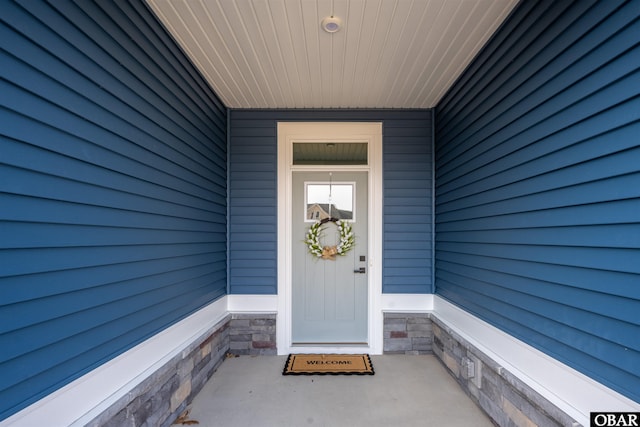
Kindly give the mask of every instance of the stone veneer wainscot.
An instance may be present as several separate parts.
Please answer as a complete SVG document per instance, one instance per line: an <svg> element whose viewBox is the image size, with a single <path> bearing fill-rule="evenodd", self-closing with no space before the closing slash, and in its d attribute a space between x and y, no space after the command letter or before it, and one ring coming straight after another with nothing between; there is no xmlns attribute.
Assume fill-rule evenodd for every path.
<svg viewBox="0 0 640 427"><path fill-rule="evenodd" d="M529 387L478 349L469 343L431 313L384 313L384 354L434 354L470 397L480 407L500 426L580 426L577 422ZM225 358L234 355L276 355L276 313L230 313L216 325L87 425L91 427L106 426L155 426L168 427L184 411Z"/></svg>

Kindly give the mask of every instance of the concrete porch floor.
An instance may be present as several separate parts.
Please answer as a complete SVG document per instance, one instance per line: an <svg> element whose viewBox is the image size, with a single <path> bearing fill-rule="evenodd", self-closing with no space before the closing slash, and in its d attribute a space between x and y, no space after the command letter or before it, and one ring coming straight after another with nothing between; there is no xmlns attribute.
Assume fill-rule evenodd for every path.
<svg viewBox="0 0 640 427"><path fill-rule="evenodd" d="M259 427L284 426L389 426L490 427L494 424L469 398L434 356L395 355L371 356L375 372L374 376L282 376L286 356L244 356L226 359L190 405L189 419L199 421L198 427L222 426L227 427L255 426Z"/></svg>

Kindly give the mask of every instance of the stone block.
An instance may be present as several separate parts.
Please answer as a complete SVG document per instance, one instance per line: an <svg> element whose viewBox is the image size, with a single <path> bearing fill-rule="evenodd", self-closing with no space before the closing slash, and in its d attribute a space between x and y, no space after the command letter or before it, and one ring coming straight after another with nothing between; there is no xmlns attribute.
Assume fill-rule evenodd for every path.
<svg viewBox="0 0 640 427"><path fill-rule="evenodd" d="M251 340L255 342L256 341L264 341L262 342L274 341L275 343L275 338L273 335L269 334L253 334Z"/></svg>
<svg viewBox="0 0 640 427"><path fill-rule="evenodd" d="M432 328L430 324L426 323L409 323L411 322L407 323L407 330L410 331L424 331L430 333L432 333Z"/></svg>
<svg viewBox="0 0 640 427"><path fill-rule="evenodd" d="M438 323L434 322L433 324L432 322L432 330L434 334L434 336L438 336L442 337L444 334L444 332Z"/></svg>
<svg viewBox="0 0 640 427"><path fill-rule="evenodd" d="M460 376L460 367L458 363L455 358L452 357L449 353L445 352L443 355L443 361L444 363L454 376L457 378Z"/></svg>
<svg viewBox="0 0 640 427"><path fill-rule="evenodd" d="M422 351L430 351L432 347L432 342L431 338L427 337L421 337L417 338L412 338L412 346L413 350Z"/></svg>
<svg viewBox="0 0 640 427"><path fill-rule="evenodd" d="M539 426L530 419L511 402L507 399L502 399L502 409L508 418L512 420L515 425L521 427L535 427Z"/></svg>
<svg viewBox="0 0 640 427"><path fill-rule="evenodd" d="M154 415L153 419L159 420L161 418L167 418L170 414L170 395L159 392L158 394L153 396L151 400L152 406L152 410Z"/></svg>
<svg viewBox="0 0 640 427"><path fill-rule="evenodd" d="M187 357L187 358L181 361L178 365L177 373L180 378L185 378L190 377L192 370L193 372L194 366L194 362L193 357Z"/></svg>
<svg viewBox="0 0 640 427"><path fill-rule="evenodd" d="M493 421L497 426L508 426L507 418L502 410L500 406L500 399L497 402L490 399L485 395L481 393L477 403Z"/></svg>
<svg viewBox="0 0 640 427"><path fill-rule="evenodd" d="M154 413L153 403L151 399L144 402L132 415L136 426L140 426L152 418L156 418L162 415L158 412Z"/></svg>
<svg viewBox="0 0 640 427"><path fill-rule="evenodd" d="M173 413L178 410L178 409L191 393L191 380L189 379L181 383L177 390L172 394L170 402L170 412Z"/></svg>
<svg viewBox="0 0 640 427"><path fill-rule="evenodd" d="M191 374L192 378L196 375L198 375L200 372L205 371L205 372L210 369L209 366L211 363L212 359L211 354L208 354L207 356L199 360L197 364L195 365L193 370Z"/></svg>
<svg viewBox="0 0 640 427"><path fill-rule="evenodd" d="M259 319L252 319L250 323L252 327L257 326L263 326L274 327L276 324L276 319L268 319L263 318Z"/></svg>
<svg viewBox="0 0 640 427"><path fill-rule="evenodd" d="M211 354L212 348L212 344L209 340L206 345L200 347L200 358L203 359L209 355Z"/></svg>
<svg viewBox="0 0 640 427"><path fill-rule="evenodd" d="M462 346L458 345L455 345L451 347L451 352L456 358L457 359L462 359L465 355L466 357L466 351Z"/></svg>
<svg viewBox="0 0 640 427"><path fill-rule="evenodd" d="M399 331L403 332L407 330L405 325L407 324L403 323L401 324L385 324L383 327L383 331L386 332L390 332Z"/></svg>
<svg viewBox="0 0 640 427"><path fill-rule="evenodd" d="M192 397L199 393L200 391L211 376L216 370L216 362L210 359L207 364L200 370L196 372L192 375L191 381L192 385Z"/></svg>
<svg viewBox="0 0 640 427"><path fill-rule="evenodd" d="M483 394L489 399L493 401L499 401L501 398L501 393L499 385L499 379L493 376L493 371L487 369L483 369L482 376L482 386Z"/></svg>
<svg viewBox="0 0 640 427"><path fill-rule="evenodd" d="M247 342L252 340L252 334L248 333L246 334L231 334L229 337L230 342L234 342L243 341Z"/></svg>
<svg viewBox="0 0 640 427"><path fill-rule="evenodd" d="M391 339L384 343L384 352L396 352L400 351L403 352L412 349L412 344L411 339L407 338L400 338L398 339Z"/></svg>
<svg viewBox="0 0 640 427"><path fill-rule="evenodd" d="M426 316L416 316L408 317L407 320L407 324L419 324L426 325L430 328L431 328L432 322L429 316L425 315Z"/></svg>
<svg viewBox="0 0 640 427"><path fill-rule="evenodd" d="M383 323L385 326L388 325L406 325L407 322L406 317L398 318L400 317L387 317L386 314Z"/></svg>
<svg viewBox="0 0 640 427"><path fill-rule="evenodd" d="M255 325L257 326L252 326L250 329L251 332L256 333L267 333L274 334L276 330L275 326Z"/></svg>
<svg viewBox="0 0 640 427"><path fill-rule="evenodd" d="M408 331L406 335L410 338L428 338L431 342L432 340L432 335L430 332L426 331Z"/></svg>
<svg viewBox="0 0 640 427"><path fill-rule="evenodd" d="M252 344L252 348L259 349L275 349L276 347L276 343L272 341L253 341Z"/></svg>
<svg viewBox="0 0 640 427"><path fill-rule="evenodd" d="M444 344L439 336L434 336L433 341L434 346L441 352L444 352Z"/></svg>
<svg viewBox="0 0 640 427"><path fill-rule="evenodd" d="M249 319L232 319L229 326L231 330L244 329L250 329L251 320Z"/></svg>
<svg viewBox="0 0 640 427"><path fill-rule="evenodd" d="M232 353L236 350L241 350L248 349L250 345L251 341L240 341L238 342L234 341L229 343L229 349Z"/></svg>

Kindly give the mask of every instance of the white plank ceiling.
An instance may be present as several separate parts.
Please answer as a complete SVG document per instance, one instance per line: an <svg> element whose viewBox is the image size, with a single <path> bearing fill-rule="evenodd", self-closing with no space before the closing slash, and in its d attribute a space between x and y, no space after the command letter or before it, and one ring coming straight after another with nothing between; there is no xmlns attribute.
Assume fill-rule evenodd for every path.
<svg viewBox="0 0 640 427"><path fill-rule="evenodd" d="M516 5L517 0L147 0L149 5L227 106L231 108L429 108L435 105ZM321 27L322 18L334 15L342 20L342 28L334 33L325 32Z"/></svg>

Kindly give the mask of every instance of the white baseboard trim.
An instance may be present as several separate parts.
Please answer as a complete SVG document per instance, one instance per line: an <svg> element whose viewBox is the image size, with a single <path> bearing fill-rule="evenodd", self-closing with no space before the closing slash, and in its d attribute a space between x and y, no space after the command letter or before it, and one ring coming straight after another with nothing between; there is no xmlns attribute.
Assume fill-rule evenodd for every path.
<svg viewBox="0 0 640 427"><path fill-rule="evenodd" d="M0 422L1 427L12 426L20 427L31 426L84 426L123 397L139 384L222 320L228 314L226 297L223 297L196 312L74 381L6 419Z"/></svg>
<svg viewBox="0 0 640 427"><path fill-rule="evenodd" d="M470 343L574 419L583 425L589 425L590 421L589 416L592 411L635 412L640 410L639 404L536 349L494 327L443 299L435 295L433 315Z"/></svg>
<svg viewBox="0 0 640 427"><path fill-rule="evenodd" d="M278 295L227 295L227 308L230 313L238 312L269 313L276 313L278 310Z"/></svg>
<svg viewBox="0 0 640 427"><path fill-rule="evenodd" d="M382 302L381 306L382 312L399 312L397 313L408 312L416 313L419 312L429 312L433 310L434 306L434 294L382 294Z"/></svg>

